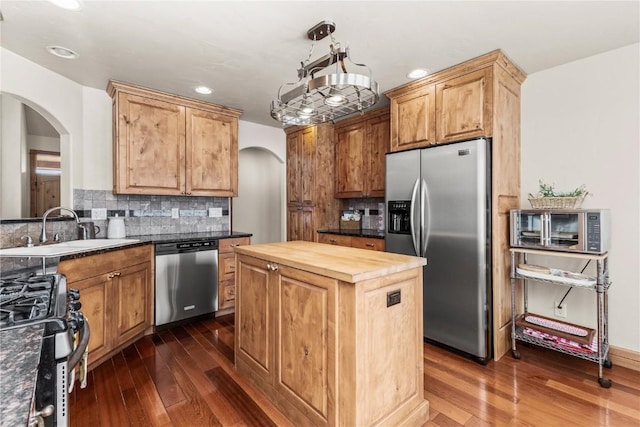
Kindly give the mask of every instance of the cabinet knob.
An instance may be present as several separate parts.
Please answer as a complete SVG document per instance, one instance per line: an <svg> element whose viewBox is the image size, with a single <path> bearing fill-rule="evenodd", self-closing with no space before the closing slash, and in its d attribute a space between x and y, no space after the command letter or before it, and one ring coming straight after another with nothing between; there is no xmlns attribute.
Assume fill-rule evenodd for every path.
<svg viewBox="0 0 640 427"><path fill-rule="evenodd" d="M374 247L374 245L370 243L366 243L366 246L372 248Z"/></svg>
<svg viewBox="0 0 640 427"><path fill-rule="evenodd" d="M332 244L337 244L337 241L335 239L331 239L328 241Z"/></svg>
<svg viewBox="0 0 640 427"><path fill-rule="evenodd" d="M234 247L234 248L239 246L241 245L237 243L234 243L230 244L230 247Z"/></svg>
<svg viewBox="0 0 640 427"><path fill-rule="evenodd" d="M271 271L277 271L279 267L275 264L268 263L267 265L267 269Z"/></svg>

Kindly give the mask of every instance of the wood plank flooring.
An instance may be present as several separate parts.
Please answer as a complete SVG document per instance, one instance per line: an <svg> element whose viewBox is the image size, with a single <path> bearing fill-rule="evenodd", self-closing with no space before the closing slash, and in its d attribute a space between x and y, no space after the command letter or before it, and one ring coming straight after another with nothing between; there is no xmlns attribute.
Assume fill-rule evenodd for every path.
<svg viewBox="0 0 640 427"><path fill-rule="evenodd" d="M291 425L262 394L249 385L233 368L234 315L215 318L171 328L141 339L90 372L87 389L76 388L70 397L70 423L72 427L172 426L176 427L209 426L287 426ZM424 426L613 426L617 427L640 426L640 373L617 366L605 370L605 376L614 382L610 389L601 388L597 382L597 364L540 348L520 346L521 360L515 360L508 356L484 366L432 345L424 344L425 396L430 403L430 420Z"/></svg>

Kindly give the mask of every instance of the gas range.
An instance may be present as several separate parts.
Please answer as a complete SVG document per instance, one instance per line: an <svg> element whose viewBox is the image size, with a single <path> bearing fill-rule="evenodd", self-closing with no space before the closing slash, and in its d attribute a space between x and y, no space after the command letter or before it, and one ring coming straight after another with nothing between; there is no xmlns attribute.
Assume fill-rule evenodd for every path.
<svg viewBox="0 0 640 427"><path fill-rule="evenodd" d="M44 329L30 424L40 421L46 426L64 426L68 425L67 406L67 395L69 391L69 373L86 356L90 332L88 323L80 310L80 292L76 289L67 289L65 276L60 274L20 274L11 276L0 278L0 331L40 324L44 325Z"/></svg>

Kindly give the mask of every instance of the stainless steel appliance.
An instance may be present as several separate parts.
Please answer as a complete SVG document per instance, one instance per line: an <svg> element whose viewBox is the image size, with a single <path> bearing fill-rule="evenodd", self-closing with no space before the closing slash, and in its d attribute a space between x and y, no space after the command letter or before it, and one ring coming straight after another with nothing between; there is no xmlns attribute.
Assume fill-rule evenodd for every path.
<svg viewBox="0 0 640 427"><path fill-rule="evenodd" d="M558 250L572 252L601 254L608 252L610 243L610 211L606 209L594 209L542 210L538 209L518 210L513 209L510 213L511 218L510 241L512 247Z"/></svg>
<svg viewBox="0 0 640 427"><path fill-rule="evenodd" d="M68 411L69 375L82 359L88 346L90 331L88 322L80 310L79 293L77 289L67 289L65 276L58 274L35 275L31 274L23 274L0 279L0 330L14 329L41 323L44 327L40 358L30 420L30 425L40 422L45 426L68 426Z"/></svg>
<svg viewBox="0 0 640 427"><path fill-rule="evenodd" d="M159 326L185 319L218 311L218 240L200 240L198 241L159 243L155 244L155 325Z"/></svg>
<svg viewBox="0 0 640 427"><path fill-rule="evenodd" d="M483 363L491 358L491 242L490 139L476 139L467 141L402 152L389 153L386 157L386 203L389 221L385 235L385 251L427 257L427 264L424 268L423 305L424 338L467 353ZM409 229L396 225L397 210L402 205L409 218Z"/></svg>

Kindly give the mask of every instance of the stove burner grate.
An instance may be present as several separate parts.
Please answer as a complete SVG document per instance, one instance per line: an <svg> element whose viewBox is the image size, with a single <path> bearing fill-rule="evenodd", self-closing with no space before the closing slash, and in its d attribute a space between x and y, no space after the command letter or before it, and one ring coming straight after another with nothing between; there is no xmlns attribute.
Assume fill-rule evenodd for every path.
<svg viewBox="0 0 640 427"><path fill-rule="evenodd" d="M16 277L0 279L0 329L12 326L46 318L48 314L54 288L55 276L51 275L22 275Z"/></svg>

